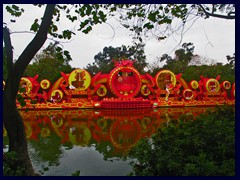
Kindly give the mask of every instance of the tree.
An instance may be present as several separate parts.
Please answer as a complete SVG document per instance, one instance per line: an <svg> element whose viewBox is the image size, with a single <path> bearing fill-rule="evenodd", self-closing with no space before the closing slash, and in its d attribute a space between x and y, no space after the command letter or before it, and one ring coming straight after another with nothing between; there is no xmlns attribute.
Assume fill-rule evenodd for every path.
<svg viewBox="0 0 240 180"><path fill-rule="evenodd" d="M130 152L130 156L135 160L132 164L133 168L131 175L142 176L235 176L235 116L234 107L225 107L220 107L211 112L210 111L195 118L191 114L181 116L176 120L172 119L169 123L164 123L152 137L141 140L138 143Z"/></svg>
<svg viewBox="0 0 240 180"><path fill-rule="evenodd" d="M9 139L9 151L15 151L19 160L19 165L25 169L22 175L35 175L28 155L27 145L22 118L17 109L16 104L16 97L18 92L20 80L23 75L26 68L30 62L46 41L48 35L56 39L71 39L75 33L74 28L65 27L67 28L63 30L58 28L57 24L62 18L61 14L65 14L65 17L73 23L79 22L79 30L86 34L89 33L94 25L104 23L111 16L121 13L120 17L121 23L135 33L138 40L142 40L141 34L144 33L149 32L155 28L157 29L165 24L167 28L155 35L159 40L164 39L169 32L165 30L172 30L170 26L174 19L180 19L183 26L189 18L189 14L196 13L192 16L200 16L205 18L216 17L230 19L235 19L235 5L213 5L210 7L203 5L169 4L167 5L128 4L84 4L62 5L48 4L45 9L44 16L40 19L36 18L30 29L32 31L36 34L32 40L23 51L21 55L17 59L15 63L13 61L13 49L11 41L11 34L13 33L8 27L8 23L3 22L3 40L6 51L7 73L6 83L3 98L3 120ZM12 16L17 18L24 13L24 9L16 5L6 5L6 9ZM137 23L123 23L127 20L134 20L138 17ZM10 18L10 22L15 23L16 19ZM221 15L215 14L220 10L222 10ZM42 4L36 5L40 7L46 6ZM10 109L12 113L8 113Z"/></svg>
<svg viewBox="0 0 240 180"><path fill-rule="evenodd" d="M224 65L218 64L215 64L211 65L203 65L199 66L193 65L187 67L184 72L182 76L185 81L190 82L191 80L195 80L199 81L200 80L200 76L203 76L209 78L215 78L219 75L220 75L220 79L219 82L221 82L225 80L229 81L231 83L235 82L235 70L233 70L229 64Z"/></svg>
<svg viewBox="0 0 240 180"><path fill-rule="evenodd" d="M88 64L86 68L90 73L95 74L99 72L105 73L109 73L114 67L114 63L113 60L117 61L125 59L134 60L135 60L134 65L139 72L142 73L147 64L146 61L146 57L144 53L144 45L142 44L136 44L132 46L128 46L122 45L121 47L117 47L115 48L111 46L109 47L105 47L102 52L100 52L96 55L94 57L95 62L91 64Z"/></svg>
<svg viewBox="0 0 240 180"><path fill-rule="evenodd" d="M235 20L235 4L142 4L134 6L128 5L124 10L120 11L120 21L124 27L128 28L134 33L134 37L142 42L144 37L148 36L150 37L154 37L160 41L170 36L176 32L180 32L182 36L188 31L183 28L187 25L187 21L195 22L199 18L205 18L203 19L212 18L218 18L231 20ZM178 43L181 44L181 41Z"/></svg>
<svg viewBox="0 0 240 180"><path fill-rule="evenodd" d="M174 59L167 59L166 63L167 63L163 68L172 70L175 73L182 73L187 67L191 60L193 56L194 48L193 43L183 43L181 48L175 51L175 55ZM164 58L163 60L165 60Z"/></svg>
<svg viewBox="0 0 240 180"><path fill-rule="evenodd" d="M65 73L69 73L73 70L69 64L69 58L65 57L64 53L64 52L61 52L62 49L55 44L50 43L50 45L40 53L35 56L33 60L34 61L33 63L28 65L24 73L24 76L28 76L33 77L37 74L39 75L38 80L39 81L40 81L46 78L46 79L50 80L51 83L54 83L57 79L61 77L60 71L64 72ZM68 54L69 53L65 53L67 56ZM56 51L60 50L60 52Z"/></svg>
<svg viewBox="0 0 240 180"><path fill-rule="evenodd" d="M231 66L235 72L235 54L234 52L233 56L228 55L226 56L229 66Z"/></svg>
<svg viewBox="0 0 240 180"><path fill-rule="evenodd" d="M181 61L182 61L186 64L188 65L190 62L192 58L195 46L194 48L193 43L183 43L182 46L183 47L175 51L175 55L176 55L175 59Z"/></svg>
<svg viewBox="0 0 240 180"><path fill-rule="evenodd" d="M206 18L213 17L225 19L235 19L235 4L215 4L203 5L200 4L196 5L193 6L197 6L199 9L199 14L206 16L204 17Z"/></svg>
<svg viewBox="0 0 240 180"><path fill-rule="evenodd" d="M162 63L162 62L166 62L166 64L161 68L158 66L152 66L152 68L150 68L150 72L151 70L153 75L154 75L161 69L168 69L172 71L176 74L184 72L185 68L186 69L193 58L194 56L193 51L194 53L194 48L193 43L189 42L190 43L184 43L182 44L182 48L176 50L175 53L175 57L173 58L167 54L163 54L162 56L157 58L157 62L155 62L156 65L158 61L159 62Z"/></svg>
<svg viewBox="0 0 240 180"><path fill-rule="evenodd" d="M19 160L19 165L25 169L24 175L34 175L34 171L28 154L27 144L23 121L21 116L18 111L16 105L16 96L18 91L20 80L27 66L36 53L40 49L47 38L48 30L51 24L55 5L47 5L39 30L34 38L26 48L15 63L13 65L13 53L9 29L5 26L3 29L3 37L4 43L6 50L6 55L8 74L5 87L3 98L3 115L4 125L6 129L9 139L9 152L13 151L17 153ZM11 113L8 113L10 109Z"/></svg>

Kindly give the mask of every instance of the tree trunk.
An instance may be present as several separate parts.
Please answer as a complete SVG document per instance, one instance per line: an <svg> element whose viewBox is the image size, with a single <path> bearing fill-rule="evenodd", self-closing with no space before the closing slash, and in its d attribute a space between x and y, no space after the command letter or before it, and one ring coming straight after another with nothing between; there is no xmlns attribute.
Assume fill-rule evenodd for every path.
<svg viewBox="0 0 240 180"><path fill-rule="evenodd" d="M8 93L4 93L4 98L3 115L4 123L6 130L8 134L9 142L9 152L13 151L17 153L18 161L17 159L17 164L14 164L15 167L9 167L12 169L16 168L16 166L18 166L24 169L24 172L21 174L27 176L31 176L35 175L28 153L27 141L26 138L23 120L16 107L16 102L14 107L14 103L8 101L7 94Z"/></svg>
<svg viewBox="0 0 240 180"><path fill-rule="evenodd" d="M10 37L10 33L7 27L3 27L3 38L6 51L6 55L8 74L4 91L3 100L3 118L5 127L8 135L9 141L9 152L13 151L17 153L17 164L12 164L12 168L15 169L17 165L25 170L21 175L26 176L31 176L35 175L28 153L28 149L23 120L16 106L16 98L18 91L20 81L23 74L27 66L35 55L43 45L47 38L48 31L51 24L54 11L55 7L55 4L48 4L46 7L42 22L37 33L33 39L25 49L18 59L14 65L13 60L13 54L11 41Z"/></svg>

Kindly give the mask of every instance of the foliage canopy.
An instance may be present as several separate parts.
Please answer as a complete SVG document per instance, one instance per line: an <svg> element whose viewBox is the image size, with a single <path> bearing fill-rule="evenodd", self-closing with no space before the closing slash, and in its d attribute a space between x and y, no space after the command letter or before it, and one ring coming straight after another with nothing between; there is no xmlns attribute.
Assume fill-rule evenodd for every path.
<svg viewBox="0 0 240 180"><path fill-rule="evenodd" d="M200 115L196 119L191 115L184 115L177 120L172 120L163 126L149 139L142 139L130 152L130 157L135 158L137 161L132 162L133 170L130 175L145 176L235 176L235 113L233 107L218 107L215 111Z"/></svg>

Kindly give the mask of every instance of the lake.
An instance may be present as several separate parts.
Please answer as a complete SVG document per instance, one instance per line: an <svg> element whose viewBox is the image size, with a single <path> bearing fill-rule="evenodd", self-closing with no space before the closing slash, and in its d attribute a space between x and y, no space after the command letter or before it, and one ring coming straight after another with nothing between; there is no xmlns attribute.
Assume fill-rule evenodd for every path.
<svg viewBox="0 0 240 180"><path fill-rule="evenodd" d="M129 163L131 160L128 156L128 151L142 138L149 137L156 132L162 123L166 123L172 119L176 119L183 114L191 114L195 116L200 115L213 107L185 107L183 108L129 109L117 109L113 110L107 109L87 109L61 110L21 111L24 121L25 129L28 142L29 153L33 166L36 171L40 172L42 176L71 176L74 172L79 171L81 176L126 176L131 170ZM8 151L6 131L4 131L4 151Z"/></svg>

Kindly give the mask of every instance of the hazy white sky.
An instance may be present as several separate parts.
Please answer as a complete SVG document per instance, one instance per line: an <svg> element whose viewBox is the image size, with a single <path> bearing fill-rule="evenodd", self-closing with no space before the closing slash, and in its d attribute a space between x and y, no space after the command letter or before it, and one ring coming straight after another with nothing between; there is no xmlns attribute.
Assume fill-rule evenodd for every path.
<svg viewBox="0 0 240 180"><path fill-rule="evenodd" d="M183 37L182 43L187 42L192 42L195 47L194 53L220 62L227 63L226 55L233 55L235 52L235 20L228 20L213 18L207 19L205 20L200 18ZM115 29L115 37L111 27L107 24L105 24L94 26L92 31L88 35L78 32L69 43L63 43L64 47L69 51L73 59L74 60L70 63L73 67L80 68L84 68L89 63L94 63L94 57L97 53L102 52L103 48L111 46L115 47L119 47L123 45L132 45L132 40L129 34L129 32L118 24L111 21L110 23ZM155 39L151 39L146 42L145 51L147 58L147 62L150 63L154 61L158 57L166 53L173 56L176 46L179 42L181 36L174 35L163 41L158 41ZM17 18L17 23L12 23L8 24L9 29L14 32L21 31L29 31L30 26L34 19L42 16L44 8L38 8L31 5L24 5L25 13L19 18ZM33 34L25 33L13 33L11 36L14 49L14 58L16 59L21 53L33 37ZM3 8L3 22L9 22L10 16ZM60 22L59 26L67 26L66 22ZM50 41L46 41L43 48L47 47L47 46Z"/></svg>

